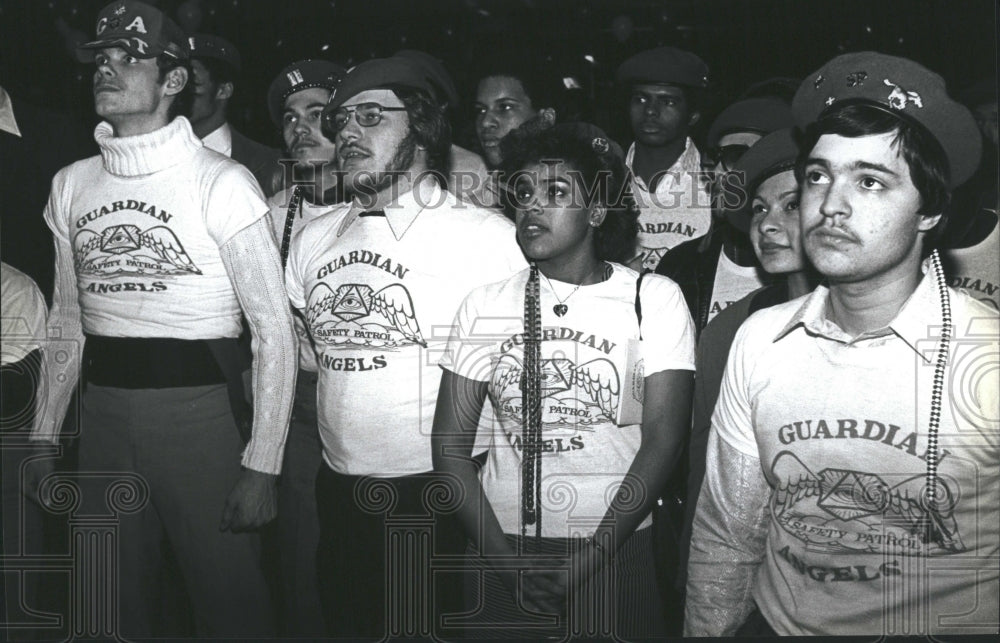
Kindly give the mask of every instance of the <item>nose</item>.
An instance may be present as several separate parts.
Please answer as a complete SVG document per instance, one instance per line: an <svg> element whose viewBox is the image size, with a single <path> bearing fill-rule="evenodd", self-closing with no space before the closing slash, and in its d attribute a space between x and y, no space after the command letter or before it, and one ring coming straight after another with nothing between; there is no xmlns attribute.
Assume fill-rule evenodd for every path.
<svg viewBox="0 0 1000 643"><path fill-rule="evenodd" d="M758 222L757 227L759 232L764 236L772 235L776 233L780 230L780 226L778 222L778 217L774 209L772 209L765 213Z"/></svg>
<svg viewBox="0 0 1000 643"><path fill-rule="evenodd" d="M831 218L838 216L850 216L850 206L845 194L846 186L837 181L831 181L828 185L820 206L820 212L824 217Z"/></svg>
<svg viewBox="0 0 1000 643"><path fill-rule="evenodd" d="M656 116L659 110L656 101L650 100L645 103L644 108L644 114L648 116Z"/></svg>
<svg viewBox="0 0 1000 643"><path fill-rule="evenodd" d="M101 62L97 62L97 67L96 74L105 77L110 77L114 75L114 71L111 65L110 59L104 57Z"/></svg>
<svg viewBox="0 0 1000 643"><path fill-rule="evenodd" d="M483 129L496 129L499 125L498 119L494 110L488 108L480 117L479 127Z"/></svg>

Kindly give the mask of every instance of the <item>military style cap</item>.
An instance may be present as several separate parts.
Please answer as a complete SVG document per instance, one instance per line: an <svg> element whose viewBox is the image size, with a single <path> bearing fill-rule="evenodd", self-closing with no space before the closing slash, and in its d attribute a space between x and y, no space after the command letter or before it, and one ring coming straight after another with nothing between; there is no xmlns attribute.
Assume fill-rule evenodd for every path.
<svg viewBox="0 0 1000 643"><path fill-rule="evenodd" d="M364 91L381 88L405 87L427 92L431 97L436 96L434 87L422 66L409 59L396 56L397 57L369 59L348 70L343 82L334 91L324 112L324 118L354 96Z"/></svg>
<svg viewBox="0 0 1000 643"><path fill-rule="evenodd" d="M120 0L102 8L98 15L96 34L97 39L80 45L79 49L102 49L118 46L137 58L153 58L163 53L178 58L187 58L189 54L186 34L178 25L159 10L147 4L131 0Z"/></svg>
<svg viewBox="0 0 1000 643"><path fill-rule="evenodd" d="M708 148L715 147L724 135L735 132L754 132L764 135L783 128L791 127L795 124L790 104L778 98L762 97L737 101L724 109L711 125L707 138Z"/></svg>
<svg viewBox="0 0 1000 643"><path fill-rule="evenodd" d="M709 85L709 68L703 60L693 53L672 47L660 47L638 53L627 60L619 67L616 73L617 82L624 85L640 83L665 84L674 84L692 87L705 88Z"/></svg>
<svg viewBox="0 0 1000 643"><path fill-rule="evenodd" d="M923 128L935 138L944 150L950 170L950 187L954 188L966 181L977 169L981 152L981 137L973 117L967 108L949 97L943 77L908 59L872 52L859 52L838 56L807 77L800 86L793 100L793 111L797 124L803 128L819 119L825 111L845 104L864 103L875 105Z"/></svg>
<svg viewBox="0 0 1000 643"><path fill-rule="evenodd" d="M213 58L231 65L238 73L241 69L241 56L235 45L221 37L209 34L195 34L188 39L191 58Z"/></svg>
<svg viewBox="0 0 1000 643"><path fill-rule="evenodd" d="M325 88L334 91L344 78L345 72L341 66L325 60L304 60L293 63L284 68L272 82L268 91L268 108L273 122L280 126L284 102L289 96L299 91L314 88Z"/></svg>
<svg viewBox="0 0 1000 643"><path fill-rule="evenodd" d="M725 212L728 221L738 229L749 234L752 201L755 190L767 179L781 172L794 169L799 152L792 128L788 127L771 133L757 141L737 162L732 171L735 177L743 179L736 185L726 184L727 196L727 203L739 203L734 207L726 207Z"/></svg>
<svg viewBox="0 0 1000 643"><path fill-rule="evenodd" d="M423 68L429 81L434 85L436 99L453 107L458 105L460 101L458 91L451 77L440 60L424 51L403 49L395 53L393 57L400 57L410 61Z"/></svg>

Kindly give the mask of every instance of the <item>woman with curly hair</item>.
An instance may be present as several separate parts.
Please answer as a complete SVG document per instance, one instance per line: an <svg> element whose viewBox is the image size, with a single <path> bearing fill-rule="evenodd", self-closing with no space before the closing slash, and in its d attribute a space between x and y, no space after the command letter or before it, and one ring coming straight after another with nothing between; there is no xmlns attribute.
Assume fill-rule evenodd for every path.
<svg viewBox="0 0 1000 643"><path fill-rule="evenodd" d="M531 266L513 277L472 291L459 309L442 365L445 369L433 429L435 469L456 486L458 513L477 555L469 559L482 569L469 593L471 619L482 634L511 638L549 636L645 637L663 634L664 618L654 573L649 515L659 490L678 459L689 419L694 363L694 327L677 284L662 276L639 274L619 263L628 258L637 233L637 210L627 190L625 167L611 142L595 127L578 124L557 126L535 135L516 138L504 151L519 242ZM477 424L488 396L493 420L493 442L480 478L471 457Z"/></svg>

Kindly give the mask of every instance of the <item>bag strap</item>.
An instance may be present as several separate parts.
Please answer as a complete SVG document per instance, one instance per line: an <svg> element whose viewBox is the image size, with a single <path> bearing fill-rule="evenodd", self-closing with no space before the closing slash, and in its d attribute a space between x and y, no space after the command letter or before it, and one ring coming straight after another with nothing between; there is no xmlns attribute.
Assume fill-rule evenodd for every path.
<svg viewBox="0 0 1000 643"><path fill-rule="evenodd" d="M647 269L640 273L636 283L636 289L634 306L639 326L639 339L642 340L642 333L641 329L642 317L642 309L640 292L643 279L650 271Z"/></svg>

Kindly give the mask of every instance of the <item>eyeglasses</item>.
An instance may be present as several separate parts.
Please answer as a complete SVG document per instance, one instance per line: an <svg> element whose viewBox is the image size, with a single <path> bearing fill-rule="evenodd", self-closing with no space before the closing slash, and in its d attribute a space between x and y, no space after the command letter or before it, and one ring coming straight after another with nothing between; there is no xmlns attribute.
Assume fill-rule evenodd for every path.
<svg viewBox="0 0 1000 643"><path fill-rule="evenodd" d="M386 107L376 103L363 103L352 107L341 107L332 113L327 115L327 119L331 122L334 131L339 132L349 124L352 113L358 124L363 127L372 127L377 125L381 122L383 112L396 111L405 111L406 107Z"/></svg>
<svg viewBox="0 0 1000 643"><path fill-rule="evenodd" d="M737 162L751 147L743 144L732 144L723 146L713 147L708 152L708 158L715 164L721 164L724 170L729 171L734 167Z"/></svg>

